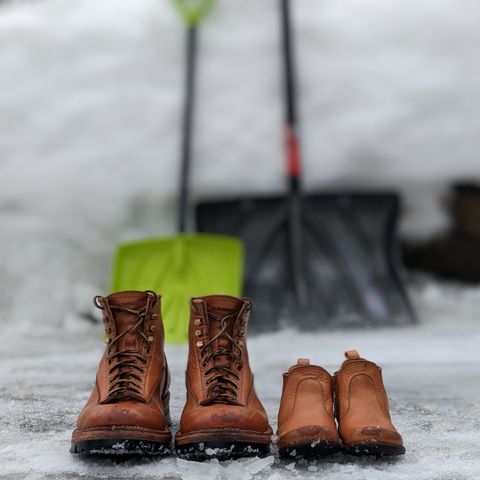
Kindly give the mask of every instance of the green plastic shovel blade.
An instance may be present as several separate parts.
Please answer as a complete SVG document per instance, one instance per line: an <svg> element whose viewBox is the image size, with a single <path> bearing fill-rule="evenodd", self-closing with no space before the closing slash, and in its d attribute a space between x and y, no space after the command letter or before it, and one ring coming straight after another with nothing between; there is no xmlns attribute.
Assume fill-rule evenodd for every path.
<svg viewBox="0 0 480 480"><path fill-rule="evenodd" d="M228 236L204 234L184 235L180 234L172 237L143 239L139 241L121 244L117 249L114 262L112 285L112 291L131 290L151 290L162 295L162 314L165 330L166 342L183 343L188 339L189 301L191 297L215 294L241 295L244 257L243 241Z"/></svg>

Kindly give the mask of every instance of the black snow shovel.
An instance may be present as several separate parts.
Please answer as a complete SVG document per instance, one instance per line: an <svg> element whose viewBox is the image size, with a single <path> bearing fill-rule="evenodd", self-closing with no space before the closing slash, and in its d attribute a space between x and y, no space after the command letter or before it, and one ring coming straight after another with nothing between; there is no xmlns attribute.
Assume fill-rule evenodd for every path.
<svg viewBox="0 0 480 480"><path fill-rule="evenodd" d="M341 326L380 326L410 324L415 322L415 315L401 277L399 249L396 232L400 201L399 196L394 192L335 191L316 194L305 194L302 189L300 152L298 140L291 27L290 23L289 0L279 0L281 9L282 52L284 67L285 119L285 140L289 190L287 196L247 198L204 201L195 207L198 231L233 235L242 238L246 246L246 261L244 293L255 301L256 313L250 325L254 332L269 331L283 325L297 326L302 329Z"/></svg>

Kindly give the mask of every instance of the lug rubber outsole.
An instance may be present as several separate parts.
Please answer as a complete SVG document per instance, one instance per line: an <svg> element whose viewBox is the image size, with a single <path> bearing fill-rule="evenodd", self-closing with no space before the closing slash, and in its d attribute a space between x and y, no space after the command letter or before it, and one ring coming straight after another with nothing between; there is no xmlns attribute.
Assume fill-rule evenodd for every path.
<svg viewBox="0 0 480 480"><path fill-rule="evenodd" d="M88 455L92 455L118 456L122 455L133 456L145 456L143 455L159 456L168 455L172 453L171 443L166 443L135 439L97 439L93 440L84 440L72 444L70 452L74 454Z"/></svg>
<svg viewBox="0 0 480 480"><path fill-rule="evenodd" d="M265 456L270 454L271 450L271 442L272 432L268 431L264 433L235 429L214 429L210 430L195 431L187 433L177 432L175 440L175 450L178 455L186 459L199 461L214 458L222 460L251 456Z"/></svg>
<svg viewBox="0 0 480 480"><path fill-rule="evenodd" d="M71 446L70 452L74 454L115 456L128 455L154 455L158 456L172 453L172 434L168 431L161 431L137 427L102 427L82 429L77 429L72 433Z"/></svg>
<svg viewBox="0 0 480 480"><path fill-rule="evenodd" d="M265 444L249 442L248 443L238 442L209 441L205 442L186 444L176 447L176 453L184 459L191 460L201 461L215 458L219 460L225 460L246 457L257 456L261 457L270 455L271 449L270 444Z"/></svg>
<svg viewBox="0 0 480 480"><path fill-rule="evenodd" d="M279 448L279 456L283 458L305 458L309 459L321 457L324 457L335 454L341 451L341 444L329 442L325 440L318 440L316 441L312 441L299 443L290 445L284 448Z"/></svg>
<svg viewBox="0 0 480 480"><path fill-rule="evenodd" d="M359 456L375 456L378 458L383 457L404 455L406 451L404 447L400 445L388 444L375 441L376 442L361 442L349 445L344 445L344 451L349 454Z"/></svg>

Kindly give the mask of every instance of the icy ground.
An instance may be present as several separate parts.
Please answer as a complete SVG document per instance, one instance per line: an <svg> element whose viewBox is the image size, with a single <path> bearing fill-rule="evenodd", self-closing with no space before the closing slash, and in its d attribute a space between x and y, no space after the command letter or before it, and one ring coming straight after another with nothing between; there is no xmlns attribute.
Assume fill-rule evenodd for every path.
<svg viewBox="0 0 480 480"><path fill-rule="evenodd" d="M201 464L173 458L137 462L87 461L69 454L69 439L77 414L89 395L99 357L103 348L100 327L94 326L82 331L66 328L55 337L27 334L15 345L4 339L0 356L0 476L5 479L68 478L164 478L246 480L252 478L275 480L295 478L309 478L371 480L412 480L477 480L480 476L480 334L478 319L480 295L477 289L470 290L426 284L416 286L417 298L424 323L416 328L306 334L286 331L250 339L249 348L258 392L267 409L273 426L275 426L281 387L281 374L299 357L308 357L333 373L342 361L344 350L355 347L365 356L383 366L394 421L405 439L407 454L398 461L360 460L340 454L327 460L305 464L279 461L275 454L265 459L258 458L219 463L214 460ZM169 345L167 353L173 376L172 392L172 415L176 429L184 398L184 370L186 362L186 347Z"/></svg>

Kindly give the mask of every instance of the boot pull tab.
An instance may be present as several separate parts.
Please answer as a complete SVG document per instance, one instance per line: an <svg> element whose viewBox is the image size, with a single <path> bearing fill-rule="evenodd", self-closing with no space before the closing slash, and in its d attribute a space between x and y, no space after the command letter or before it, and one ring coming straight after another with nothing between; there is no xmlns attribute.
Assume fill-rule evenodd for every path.
<svg viewBox="0 0 480 480"><path fill-rule="evenodd" d="M350 350L345 352L345 355L346 359L350 360L353 359L359 359L360 357L360 356L358 351L354 349L355 350Z"/></svg>
<svg viewBox="0 0 480 480"><path fill-rule="evenodd" d="M297 360L297 365L300 366L306 366L310 365L310 360L305 358L301 358Z"/></svg>

